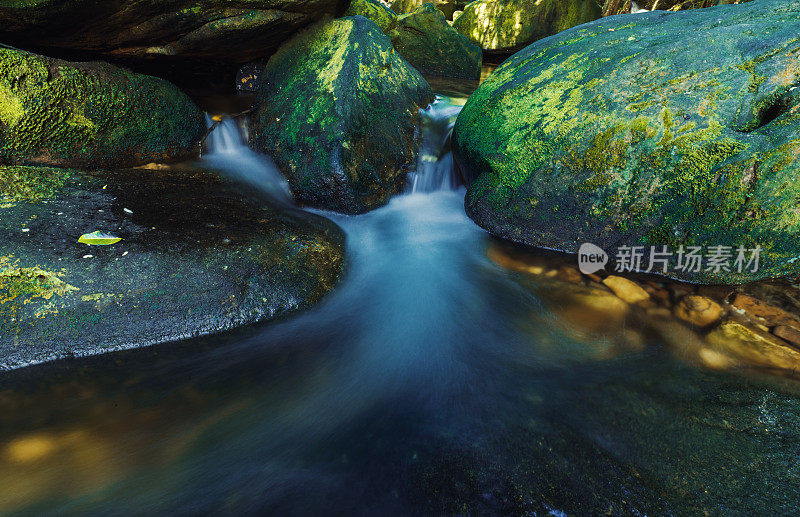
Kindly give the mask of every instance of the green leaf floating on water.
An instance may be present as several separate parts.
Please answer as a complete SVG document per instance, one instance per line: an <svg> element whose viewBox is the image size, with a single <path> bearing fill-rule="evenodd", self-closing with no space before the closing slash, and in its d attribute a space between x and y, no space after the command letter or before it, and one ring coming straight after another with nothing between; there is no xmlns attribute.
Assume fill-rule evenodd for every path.
<svg viewBox="0 0 800 517"><path fill-rule="evenodd" d="M78 240L78 242L90 245L102 245L102 246L114 244L122 240L121 238L106 232L96 231L94 232L82 235Z"/></svg>

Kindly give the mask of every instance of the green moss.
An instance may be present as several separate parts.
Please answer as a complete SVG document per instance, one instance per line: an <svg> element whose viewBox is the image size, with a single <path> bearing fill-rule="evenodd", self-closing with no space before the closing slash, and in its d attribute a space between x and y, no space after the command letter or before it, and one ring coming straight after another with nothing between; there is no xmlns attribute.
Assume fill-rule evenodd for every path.
<svg viewBox="0 0 800 517"><path fill-rule="evenodd" d="M71 176L73 171L66 169L59 169L43 167L0 166L0 200L35 202L52 197L63 187L65 181Z"/></svg>
<svg viewBox="0 0 800 517"><path fill-rule="evenodd" d="M193 149L202 130L202 115L186 96L164 81L100 63L73 64L7 48L0 49L0 163L96 167L134 165L184 156Z"/></svg>
<svg viewBox="0 0 800 517"><path fill-rule="evenodd" d="M78 289L62 281L57 274L37 267L25 268L17 267L4 269L0 262L0 305L12 302L19 298L28 301L34 298L40 298L48 300L55 295L63 296L72 291L77 291Z"/></svg>

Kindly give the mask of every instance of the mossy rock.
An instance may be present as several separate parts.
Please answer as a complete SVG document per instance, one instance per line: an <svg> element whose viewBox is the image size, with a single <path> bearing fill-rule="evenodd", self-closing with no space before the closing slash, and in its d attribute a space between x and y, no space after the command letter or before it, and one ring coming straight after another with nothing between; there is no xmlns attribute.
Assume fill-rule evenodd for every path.
<svg viewBox="0 0 800 517"><path fill-rule="evenodd" d="M601 9L595 0L477 0L466 5L462 14L455 19L453 26L461 33L485 50L507 52L519 49L532 42L587 22L595 20L601 16Z"/></svg>
<svg viewBox="0 0 800 517"><path fill-rule="evenodd" d="M363 16L371 20L378 25L381 30L386 33L393 27L396 21L397 15L394 11L378 0L353 0L344 16Z"/></svg>
<svg viewBox="0 0 800 517"><path fill-rule="evenodd" d="M472 79L478 80L481 74L482 56L482 49L453 28L447 21L444 15L432 3L426 3L412 13L399 16L388 34L396 50L418 70L423 74L444 77Z"/></svg>
<svg viewBox="0 0 800 517"><path fill-rule="evenodd" d="M800 241L795 237L800 229L800 183L796 180L800 170L800 68L798 64L800 7L777 0L674 13L659 12L603 19L538 42L511 57L488 78L469 100L454 126L453 145L458 165L471 183L465 204L470 217L492 233L525 244L575 253L582 242L591 242L613 253L621 245L665 246L726 246L763 249L759 271L677 271L673 261L671 275L703 283L735 283L799 273Z"/></svg>
<svg viewBox="0 0 800 517"><path fill-rule="evenodd" d="M42 0L0 0L0 41L24 48L42 48L89 51L131 59L161 59L171 63L177 60L195 59L209 66L211 62L221 61L242 64L271 54L287 39L299 30L319 20L326 15L338 15L348 8L349 0L315 0L300 2L289 0L248 0L233 2L226 0L74 0L64 1Z"/></svg>
<svg viewBox="0 0 800 517"><path fill-rule="evenodd" d="M71 356L78 356L171 341L278 318L313 305L336 285L344 264L344 235L331 221L295 210L280 209L246 197L212 172L183 168L160 171L126 170L95 172L27 166L0 167L0 370ZM98 230L110 232L123 239L110 246L88 246L77 241L82 234Z"/></svg>
<svg viewBox="0 0 800 517"><path fill-rule="evenodd" d="M407 174L414 166L419 145L417 127L420 120L419 110L432 102L432 91L425 79L396 52L387 36L371 21L361 15L323 22L293 39L270 59L261 78L261 86L257 96L259 107L251 117L250 145L254 150L270 154L288 179L295 198L306 205L349 213L362 213L383 205L403 188Z"/></svg>
<svg viewBox="0 0 800 517"><path fill-rule="evenodd" d="M426 3L432 3L437 9L443 13L448 20L452 20L455 11L463 9L469 2L464 0L434 0L431 2L426 2L426 0L395 0L390 4L393 11L400 14L405 14L414 12Z"/></svg>
<svg viewBox="0 0 800 517"><path fill-rule="evenodd" d="M0 46L0 164L19 164L98 168L134 166L150 162L175 160L197 152L199 140L205 128L202 114L192 101L172 84L157 78L138 74L104 63L72 63Z"/></svg>

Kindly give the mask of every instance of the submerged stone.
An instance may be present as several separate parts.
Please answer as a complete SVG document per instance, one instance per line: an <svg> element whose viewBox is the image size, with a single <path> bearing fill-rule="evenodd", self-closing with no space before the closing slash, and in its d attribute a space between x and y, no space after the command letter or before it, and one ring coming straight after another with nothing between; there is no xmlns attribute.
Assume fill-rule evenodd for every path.
<svg viewBox="0 0 800 517"><path fill-rule="evenodd" d="M183 168L160 171L123 170L92 173L62 169L53 181L53 169L34 167L0 167L0 370L72 356L80 356L171 341L278 318L311 306L336 285L344 263L344 235L335 223L295 210L271 207L254 198L247 198L213 173ZM122 240L111 246L87 246L77 241L80 235L96 227L112 229Z"/></svg>
<svg viewBox="0 0 800 517"><path fill-rule="evenodd" d="M427 3L411 13L399 16L388 34L396 50L418 70L423 74L444 77L472 79L477 80L481 76L482 53L481 48L453 28L447 21L444 15L433 4Z"/></svg>
<svg viewBox="0 0 800 517"><path fill-rule="evenodd" d="M269 154L288 179L295 198L306 205L349 213L362 213L383 205L403 188L407 174L415 164L419 144L418 137L419 110L429 104L433 97L430 87L423 77L396 52L387 36L371 21L361 16L325 21L291 40L269 61L262 76L258 97L259 107L251 116L250 146L255 150Z"/></svg>
<svg viewBox="0 0 800 517"><path fill-rule="evenodd" d="M161 162L185 157L196 151L205 125L201 113L191 100L173 85L161 79L139 74L101 62L72 63L0 46L0 164L28 164L94 168L133 166L156 161Z"/></svg>
<svg viewBox="0 0 800 517"><path fill-rule="evenodd" d="M674 256L667 274L700 283L737 283L798 272L800 218L795 207L800 203L800 185L796 180L800 167L800 70L798 66L800 3L765 0L759 2L677 13L658 12L603 19L538 42L510 58L475 92L458 118L453 135L454 154L463 174L471 182L466 201L467 212L478 224L497 235L530 245L576 253L581 243L591 242L612 253L620 246L700 246L706 254L712 246L724 246L732 255L726 268L679 269ZM761 249L759 267L734 268L737 248Z"/></svg>
<svg viewBox="0 0 800 517"><path fill-rule="evenodd" d="M601 10L595 0L477 0L466 5L463 11L454 21L453 26L461 33L485 50L496 51L508 51L521 48L530 43L578 25L595 20L601 16Z"/></svg>

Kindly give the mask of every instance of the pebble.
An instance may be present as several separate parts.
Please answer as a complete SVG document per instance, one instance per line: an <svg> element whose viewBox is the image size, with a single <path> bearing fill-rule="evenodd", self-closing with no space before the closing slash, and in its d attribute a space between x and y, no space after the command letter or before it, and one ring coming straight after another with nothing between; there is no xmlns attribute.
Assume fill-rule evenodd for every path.
<svg viewBox="0 0 800 517"><path fill-rule="evenodd" d="M644 302L650 300L650 295L644 289L634 282L622 277L611 275L603 280L603 283L613 291L618 297L627 302L632 304Z"/></svg>
<svg viewBox="0 0 800 517"><path fill-rule="evenodd" d="M777 336L783 339L791 344L797 348L800 348L800 330L794 327L790 326L783 325L779 325L773 329L773 333Z"/></svg>
<svg viewBox="0 0 800 517"><path fill-rule="evenodd" d="M684 321L701 328L707 327L720 321L725 312L722 306L711 299L707 297L699 295L688 295L683 297L675 307L675 316Z"/></svg>

